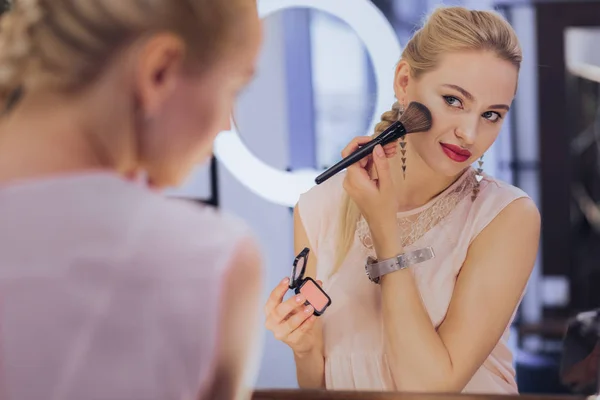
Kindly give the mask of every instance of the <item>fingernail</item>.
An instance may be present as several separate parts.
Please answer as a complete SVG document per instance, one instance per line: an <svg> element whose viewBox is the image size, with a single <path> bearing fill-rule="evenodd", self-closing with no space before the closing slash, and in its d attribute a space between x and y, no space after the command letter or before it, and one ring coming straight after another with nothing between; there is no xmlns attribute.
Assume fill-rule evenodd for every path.
<svg viewBox="0 0 600 400"><path fill-rule="evenodd" d="M383 148L382 149L381 145L377 145L375 148L375 152L378 157L384 157L385 155Z"/></svg>
<svg viewBox="0 0 600 400"><path fill-rule="evenodd" d="M304 296L300 295L296 296L296 301L297 303L301 303L304 302Z"/></svg>
<svg viewBox="0 0 600 400"><path fill-rule="evenodd" d="M289 280L289 279L290 278L286 277L280 282L283 284L288 284Z"/></svg>
<svg viewBox="0 0 600 400"><path fill-rule="evenodd" d="M313 312L313 310L312 306L307 306L304 310L305 313L309 314Z"/></svg>

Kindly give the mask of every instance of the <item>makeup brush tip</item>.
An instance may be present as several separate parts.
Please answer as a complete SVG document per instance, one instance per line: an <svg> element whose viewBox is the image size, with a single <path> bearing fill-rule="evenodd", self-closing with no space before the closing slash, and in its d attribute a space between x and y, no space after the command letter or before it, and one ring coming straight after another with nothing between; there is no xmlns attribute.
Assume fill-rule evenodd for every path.
<svg viewBox="0 0 600 400"><path fill-rule="evenodd" d="M424 105L418 102L411 102L402 115L400 121L404 126L407 133L421 132L425 132L431 129L432 123L432 116L430 110Z"/></svg>

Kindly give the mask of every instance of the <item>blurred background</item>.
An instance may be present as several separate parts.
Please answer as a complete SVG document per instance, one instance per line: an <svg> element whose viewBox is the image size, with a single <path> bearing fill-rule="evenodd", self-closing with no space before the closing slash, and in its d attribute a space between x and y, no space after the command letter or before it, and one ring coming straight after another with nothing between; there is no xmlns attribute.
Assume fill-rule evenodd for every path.
<svg viewBox="0 0 600 400"><path fill-rule="evenodd" d="M456 0L443 3L481 9L495 9L502 13L516 29L522 44L524 56L517 97L499 139L485 157L485 172L522 188L536 201L542 213L543 227L539 259L512 330L518 384L522 393L560 393L568 390L559 383L559 362L567 319L580 311L600 307L600 122L598 118L600 70L600 1L522 1ZM290 7L265 16L265 42L256 79L243 95L235 112L235 119L244 145L268 167L284 171L320 170L338 160L340 151L353 136L369 134L379 95L375 69L387 68L391 82L395 65L382 65L388 52L398 52L393 48L367 49L357 30L333 14L305 7ZM274 200L271 191L295 191L276 182L257 184L240 181L235 158L227 157L200 168L187 185L170 194L206 202L245 218L258 234L266 253L268 269L267 284L268 291L290 272L292 257L292 208ZM338 8L359 7L358 3L366 3L384 18L385 24L364 12L361 24L370 24L368 29L384 38L391 31L402 48L423 17L441 2L430 0L321 0ZM259 388L296 388L295 370L291 351L265 332L265 347L258 380ZM389 107L394 102L390 86L387 101ZM303 185L290 176L289 185ZM280 4L293 5L298 2L282 0ZM265 0L262 4L275 3L279 0Z"/></svg>
<svg viewBox="0 0 600 400"><path fill-rule="evenodd" d="M258 236L266 255L267 271L265 296L290 271L293 254L292 207L299 193L309 188L315 173L337 161L341 150L353 136L370 134L375 119L394 102L391 84L399 52L421 20L441 1L429 0L320 0L330 12L303 6L312 0L257 0L264 16L265 41L256 78L243 94L233 115L242 142L223 136L210 163L199 168L185 186L167 192L171 196L210 204L246 219ZM553 1L453 0L442 4L499 10L519 34L524 54L517 96L499 139L485 156L485 172L524 189L537 203L542 212L543 228L539 258L512 330L511 343L514 350L517 379L521 393L562 393L568 390L559 383L559 362L568 318L581 311L600 307L600 121L598 114L600 95L600 1ZM266 332L257 387L262 388L293 388L297 386L292 352ZM355 27L339 16L359 16ZM2 10L10 3L0 0ZM281 6L285 9L265 13ZM247 162L250 153L254 163Z"/></svg>

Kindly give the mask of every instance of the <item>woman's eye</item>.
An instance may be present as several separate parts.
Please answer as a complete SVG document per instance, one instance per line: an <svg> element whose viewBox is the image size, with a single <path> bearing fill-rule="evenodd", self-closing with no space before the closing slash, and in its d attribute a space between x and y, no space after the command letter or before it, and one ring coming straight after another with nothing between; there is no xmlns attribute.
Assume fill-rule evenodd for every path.
<svg viewBox="0 0 600 400"><path fill-rule="evenodd" d="M482 114L483 117L491 122L496 122L501 119L501 117L499 113L491 111L489 111Z"/></svg>
<svg viewBox="0 0 600 400"><path fill-rule="evenodd" d="M457 98L453 96L443 96L444 99L449 106L454 107L461 107L462 105L461 101Z"/></svg>

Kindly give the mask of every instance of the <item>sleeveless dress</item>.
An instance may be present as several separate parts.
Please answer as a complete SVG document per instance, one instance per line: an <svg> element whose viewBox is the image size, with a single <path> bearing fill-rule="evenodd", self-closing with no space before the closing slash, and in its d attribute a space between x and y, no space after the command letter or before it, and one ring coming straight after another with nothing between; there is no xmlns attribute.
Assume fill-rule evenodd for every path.
<svg viewBox="0 0 600 400"><path fill-rule="evenodd" d="M365 273L364 266L367 256L374 254L367 224L362 218L358 223L354 242L344 262L334 275L331 270L334 263L340 204L344 190L342 186L344 172L320 185L312 188L301 196L298 205L299 213L307 234L311 248L317 258L317 278L323 281L323 287L332 299L332 305L322 317L324 334L326 388L338 390L363 390L396 391L383 345L383 335L380 286L370 282ZM515 200L527 196L522 190L486 175L480 184L480 192L474 202L471 198L472 190L476 182L474 169L468 168L451 186L422 207L398 214L398 225L402 232L403 243L407 252L432 245L436 255L433 259L410 267L427 311L436 329L445 318L453 292L457 276L466 258L468 248L478 234L508 205ZM464 393L486 393L513 394L518 393L510 348L508 348L509 324L497 345L463 390Z"/></svg>
<svg viewBox="0 0 600 400"><path fill-rule="evenodd" d="M0 186L0 398L8 400L50 399L71 400L99 399L180 400L201 398L213 379L224 277L232 268L231 258L241 240L251 237L251 232L242 222L209 209L164 197L109 173L99 172L31 180Z"/></svg>

